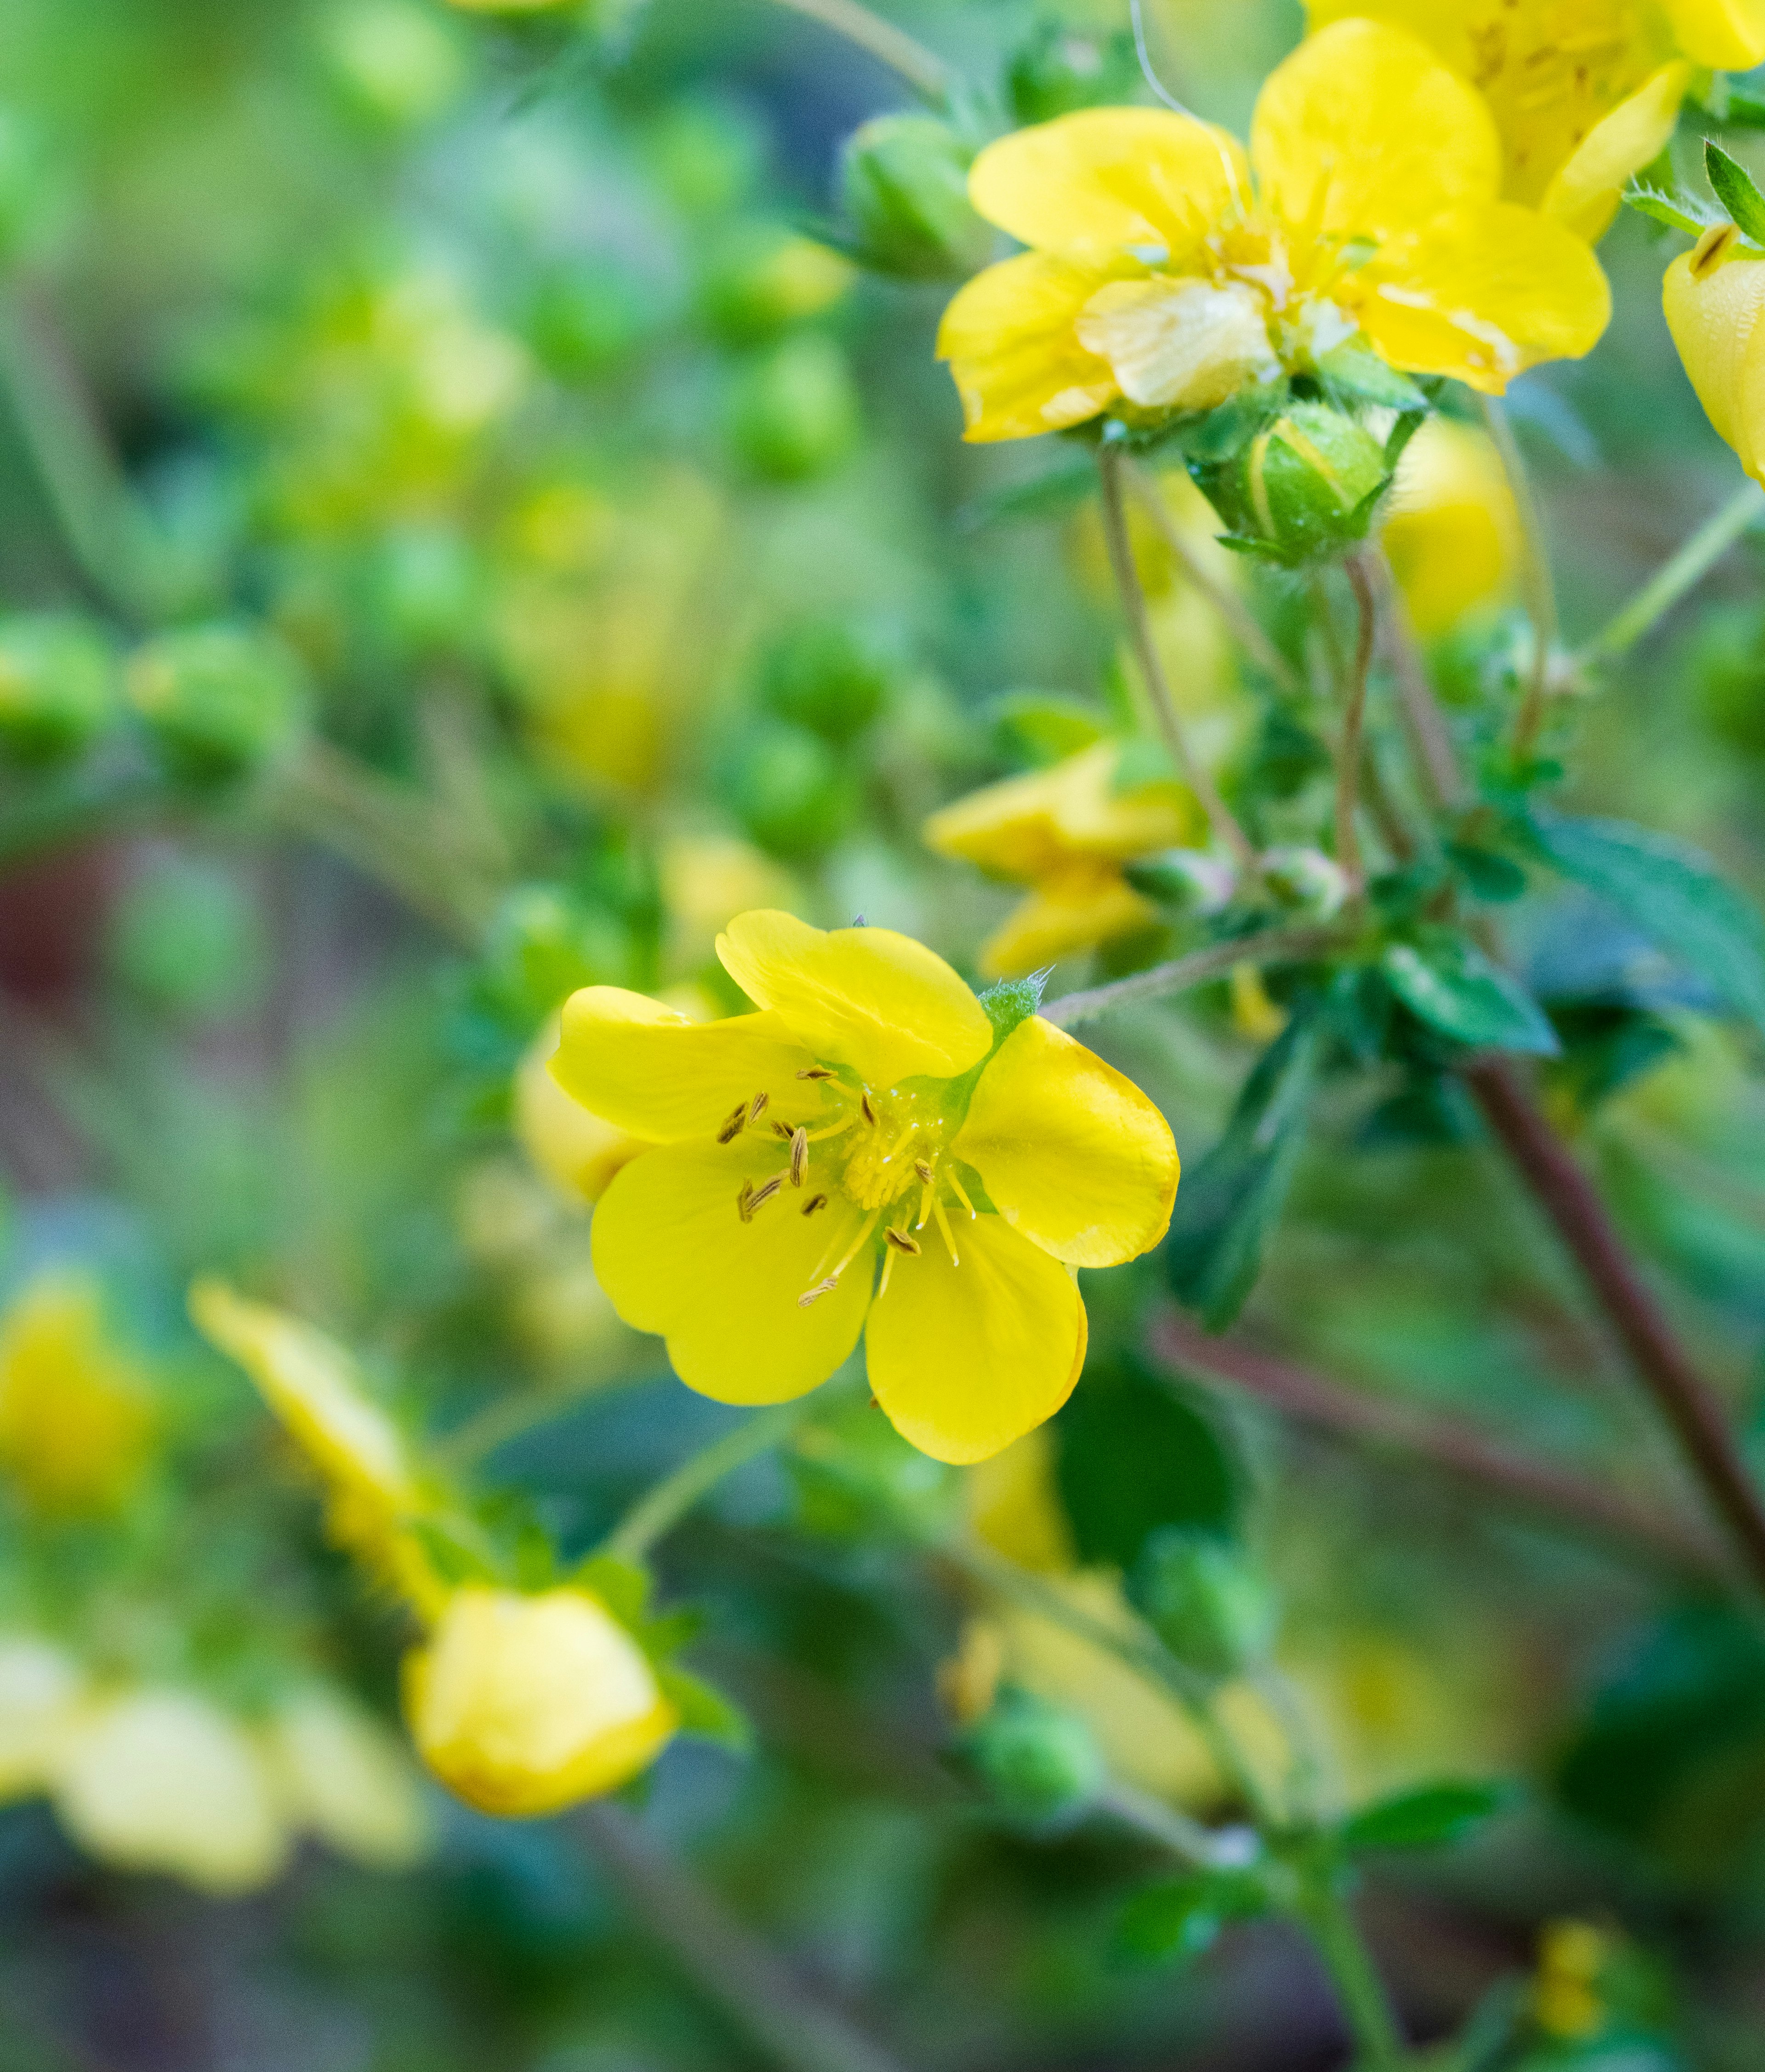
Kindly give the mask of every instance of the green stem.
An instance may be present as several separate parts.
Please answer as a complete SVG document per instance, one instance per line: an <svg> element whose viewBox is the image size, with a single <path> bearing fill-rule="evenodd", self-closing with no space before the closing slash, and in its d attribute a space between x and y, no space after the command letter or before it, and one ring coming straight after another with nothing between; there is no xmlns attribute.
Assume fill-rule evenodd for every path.
<svg viewBox="0 0 1765 2072"><path fill-rule="evenodd" d="M1222 942L1121 979L1061 997L1047 1004L1041 1010L1044 1018L1064 1030L1089 1021L1123 1006L1184 991L1225 976L1239 964L1256 966L1307 962L1347 947L1352 938L1340 927L1316 926L1268 930Z"/></svg>
<svg viewBox="0 0 1765 2072"><path fill-rule="evenodd" d="M1406 2050L1388 1997L1361 1930L1344 1897L1332 1883L1321 1877L1311 1883L1300 1897L1298 1910L1330 1976L1355 2041L1358 2072L1394 2072L1403 2062Z"/></svg>
<svg viewBox="0 0 1765 2072"><path fill-rule="evenodd" d="M1527 611L1533 629L1534 652L1514 735L1516 749L1522 757L1529 756L1542 728L1553 652L1558 636L1558 620L1554 586L1539 507L1529 472L1506 411L1498 397L1480 397L1486 426L1496 447L1513 496L1521 528L1523 560L1521 578Z"/></svg>
<svg viewBox="0 0 1765 2072"><path fill-rule="evenodd" d="M1222 1852L1217 1838L1205 1826L1183 1811L1118 1780L1112 1780L1097 1799L1097 1810L1162 1847L1192 1868L1204 1870L1218 1868Z"/></svg>
<svg viewBox="0 0 1765 2072"><path fill-rule="evenodd" d="M805 1419L813 1399L807 1397L756 1413L727 1434L687 1458L651 1488L626 1514L603 1544L603 1552L638 1562L721 1478L786 1440Z"/></svg>
<svg viewBox="0 0 1765 2072"><path fill-rule="evenodd" d="M1336 858L1348 880L1350 898L1358 902L1365 894L1365 873L1357 828L1365 717L1371 663L1377 625L1377 603L1365 562L1360 555L1350 555L1344 568L1356 600L1358 623L1355 653L1346 676L1341 738L1338 744L1335 816Z"/></svg>
<svg viewBox="0 0 1765 2072"><path fill-rule="evenodd" d="M1628 651L1701 579L1734 543L1765 516L1765 491L1750 481L1692 534L1644 586L1575 656L1579 666L1615 659Z"/></svg>
<svg viewBox="0 0 1765 2072"><path fill-rule="evenodd" d="M774 3L820 23L883 63L926 99L940 107L948 101L954 82L953 74L942 60L908 35L854 0L774 0Z"/></svg>

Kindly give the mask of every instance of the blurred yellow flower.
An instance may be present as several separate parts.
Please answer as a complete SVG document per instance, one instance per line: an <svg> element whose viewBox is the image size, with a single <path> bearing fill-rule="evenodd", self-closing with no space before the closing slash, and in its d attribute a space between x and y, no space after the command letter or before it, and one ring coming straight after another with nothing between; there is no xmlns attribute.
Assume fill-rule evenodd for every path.
<svg viewBox="0 0 1765 2072"><path fill-rule="evenodd" d="M95 1283L80 1275L47 1274L25 1289L0 1324L0 1462L32 1508L51 1515L101 1513L116 1509L137 1486L150 1455L155 1416L145 1375L109 1344L104 1328L101 1293Z"/></svg>
<svg viewBox="0 0 1765 2072"><path fill-rule="evenodd" d="M1608 226L1626 181L1665 148L1695 67L1746 70L1765 59L1765 5L1759 0L1307 0L1311 24L1320 31L1346 17L1371 18L1418 35L1487 98L1501 136L1504 160L1504 193L1511 199L1541 210L1591 240Z"/></svg>
<svg viewBox="0 0 1765 2072"><path fill-rule="evenodd" d="M659 878L675 955L683 963L698 962L711 952L716 935L741 911L792 904L792 882L782 867L750 843L735 837L676 837L663 844L659 859Z"/></svg>
<svg viewBox="0 0 1765 2072"><path fill-rule="evenodd" d="M1612 1949L1611 1938L1588 1922L1565 1918L1547 1924L1541 1934L1538 1969L1533 1992L1533 2013L1540 2028L1553 2037L1571 2043L1589 2038L1605 2025L1606 2011L1597 1984Z"/></svg>
<svg viewBox="0 0 1765 2072"><path fill-rule="evenodd" d="M973 863L992 875L1032 886L1030 894L980 948L979 967L989 977L1019 976L1075 952L1155 925L1158 911L1126 882L1121 863L1155 850L1205 842L1206 820L1192 793L1172 779L1117 787L1124 745L1106 740L1050 768L991 785L941 810L925 823L923 838L938 853Z"/></svg>
<svg viewBox="0 0 1765 2072"><path fill-rule="evenodd" d="M1693 249L1675 260L1665 273L1663 294L1666 321L1692 385L1718 434L1735 450L1747 475L1765 484L1765 330L1759 320L1765 306L1765 256L1742 244L1737 228L1726 222L1708 229Z"/></svg>
<svg viewBox="0 0 1765 2072"><path fill-rule="evenodd" d="M35 1636L14 1634L0 1638L0 1801L31 1796L47 1788L84 1701L87 1679L83 1668L62 1649Z"/></svg>
<svg viewBox="0 0 1765 2072"><path fill-rule="evenodd" d="M1405 449L1382 540L1416 631L1426 639L1442 635L1479 610L1500 606L1513 593L1521 552L1521 524L1508 479L1492 441L1477 428L1437 416L1425 423Z"/></svg>
<svg viewBox="0 0 1765 2072"><path fill-rule="evenodd" d="M560 1042L561 1013L551 1015L521 1059L514 1082L513 1119L515 1137L536 1169L567 1198L591 1204L597 1201L617 1173L645 1147L644 1141L603 1121L565 1093L549 1069Z"/></svg>
<svg viewBox="0 0 1765 2072"><path fill-rule="evenodd" d="M1167 1227L1178 1175L1176 1149L1164 1119L1131 1083L1039 1016L1023 1020L996 1050L988 1013L950 966L915 941L881 927L821 931L779 911L741 915L718 941L719 957L761 1013L700 1026L638 994L599 986L572 997L553 1071L577 1100L651 1145L616 1177L597 1211L592 1235L596 1272L627 1323L665 1336L676 1374L701 1393L737 1404L781 1403L813 1389L842 1365L864 1331L872 1389L898 1431L934 1458L967 1463L986 1458L1057 1411L1077 1379L1086 1345L1085 1313L1071 1268L1121 1263L1154 1245Z"/></svg>
<svg viewBox="0 0 1765 2072"><path fill-rule="evenodd" d="M405 1707L413 1738L425 1763L458 1797L482 1811L504 1817L536 1817L615 1789L648 1766L675 1730L679 1718L639 1646L592 1593L568 1587L528 1596L470 1585L454 1593L429 1643L405 1659Z"/></svg>
<svg viewBox="0 0 1765 2072"><path fill-rule="evenodd" d="M960 291L945 315L938 350L951 364L972 441L1006 440L1077 425L1117 405L1143 412L1208 410L1243 388L1313 368L1333 349L1359 337L1396 368L1452 376L1492 394L1537 361L1586 353L1605 329L1611 303L1605 278L1584 242L1539 212L1500 199L1502 151L1483 99L1412 35L1361 19L1336 23L1303 44L1266 81L1253 120L1249 158L1225 132L1164 109L1105 109L1077 113L1005 138L980 153L970 178L976 210L1032 249L983 272Z"/></svg>
<svg viewBox="0 0 1765 2072"><path fill-rule="evenodd" d="M351 1700L320 1685L300 1691L278 1708L268 1729L267 1741L290 1823L314 1835L342 1855L372 1868L403 1869L422 1857L432 1836L418 1778L398 1738Z"/></svg>

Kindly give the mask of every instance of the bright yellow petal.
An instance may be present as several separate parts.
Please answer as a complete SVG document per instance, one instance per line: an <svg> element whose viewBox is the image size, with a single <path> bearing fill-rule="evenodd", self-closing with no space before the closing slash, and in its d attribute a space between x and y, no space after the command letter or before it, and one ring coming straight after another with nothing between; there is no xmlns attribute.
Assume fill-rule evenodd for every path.
<svg viewBox="0 0 1765 2072"><path fill-rule="evenodd" d="M1059 828L1058 817L1069 763L995 783L958 800L931 816L924 824L921 837L937 853L967 861L997 877L1028 882L1058 869L1069 857L1069 851Z"/></svg>
<svg viewBox="0 0 1765 2072"><path fill-rule="evenodd" d="M1154 782L1118 792L1114 783L1122 752L1119 742L1106 740L1049 768L988 786L935 814L925 824L924 839L940 853L967 860L998 876L1028 882L1045 879L1081 859L1123 859L1193 841L1203 826L1198 808L1187 789L1173 781Z"/></svg>
<svg viewBox="0 0 1765 2072"><path fill-rule="evenodd" d="M991 266L965 285L946 310L938 338L938 356L948 361L963 408L967 441L989 442L1038 435L1086 421L1112 402L1119 391L1109 364L1081 345L1075 329L1081 311L1108 275L1106 269L1032 252Z"/></svg>
<svg viewBox="0 0 1765 2072"><path fill-rule="evenodd" d="M1013 978L1041 969L1073 954L1156 925L1157 911L1130 886L1114 865L1098 864L1073 868L1045 879L985 941L978 956L980 971L989 979Z"/></svg>
<svg viewBox="0 0 1765 2072"><path fill-rule="evenodd" d="M1354 18L1335 23L1304 43L1269 76L1259 97L1251 129L1250 154L1265 204L1290 225L1341 236L1384 237L1424 224L1447 209L1495 199L1501 178L1500 146L1492 118L1481 97L1417 38L1378 23Z"/></svg>
<svg viewBox="0 0 1765 2072"><path fill-rule="evenodd" d="M555 1078L550 1067L559 1047L561 1021L554 1014L523 1055L514 1079L512 1121L515 1137L536 1168L567 1198L596 1202L617 1172L645 1146L646 1141L621 1130L581 1104Z"/></svg>
<svg viewBox="0 0 1765 2072"><path fill-rule="evenodd" d="M1690 74L1689 66L1677 60L1660 67L1636 92L1598 122L1551 180L1541 205L1544 212L1591 242L1597 240L1610 224L1627 181L1660 154L1673 134Z"/></svg>
<svg viewBox="0 0 1765 2072"><path fill-rule="evenodd" d="M619 1129L654 1143L692 1138L712 1139L737 1104L763 1091L793 1120L816 1106L796 1077L814 1062L780 1017L770 1014L743 1016L712 1023L696 1022L662 1003L618 988L593 987L576 993L563 1006L560 1042L549 1068L560 1086L584 1107Z"/></svg>
<svg viewBox="0 0 1765 2072"><path fill-rule="evenodd" d="M1738 248L1731 226L1708 234L1693 253L1683 255L1668 269L1664 284L1664 306L1667 323L1691 383L1717 432L1735 450L1747 474L1759 481L1765 450L1765 261L1749 256L1732 257Z"/></svg>
<svg viewBox="0 0 1765 2072"><path fill-rule="evenodd" d="M1393 364L1406 371L1449 375L1485 393L1499 394L1526 368L1551 359L1581 357L1597 343L1610 319L1611 296L1606 278L1587 244L1572 232L1537 212L1508 204L1493 204L1445 215L1421 232L1384 247L1357 278L1356 312L1373 344Z"/></svg>
<svg viewBox="0 0 1765 2072"><path fill-rule="evenodd" d="M1156 1108L1132 1082L1049 1022L1034 1015L1020 1024L982 1074L951 1153L974 1166L1003 1218L1032 1241L1072 1265L1100 1267L1119 1264L1150 1250L1168 1227L1179 1175L1179 1160L1170 1128Z"/></svg>
<svg viewBox="0 0 1765 2072"><path fill-rule="evenodd" d="M1216 286L1196 278L1160 277L1111 282L1090 299L1076 327L1080 343L1106 360L1127 399L1140 407L1192 411L1213 409L1246 386L1273 380L1281 371L1269 337L1265 303L1258 291L1241 281Z"/></svg>
<svg viewBox="0 0 1765 2072"><path fill-rule="evenodd" d="M1155 109L1103 108L1081 112L1014 133L987 146L977 157L969 175L970 198L979 213L1033 249L1099 255L1134 246L1161 246L1172 257L1194 249L1250 192L1242 148L1225 132L1187 117Z"/></svg>
<svg viewBox="0 0 1765 2072"><path fill-rule="evenodd" d="M726 1146L698 1142L648 1150L619 1173L596 1211L591 1234L594 1272L626 1324L664 1337L674 1371L691 1388L719 1401L749 1404L778 1403L800 1396L832 1375L856 1345L870 1298L875 1256L871 1243L850 1263L836 1287L805 1309L798 1299L832 1271L860 1231L863 1219L839 1190L828 1186L829 1204L810 1215L803 1212L819 1193L813 1150L804 1186L786 1186L744 1222L737 1202L744 1180L757 1188L784 1167L783 1146L746 1136Z"/></svg>
<svg viewBox="0 0 1765 2072"><path fill-rule="evenodd" d="M1695 64L1719 70L1747 70L1765 60L1765 0L1661 0L1680 47Z"/></svg>
<svg viewBox="0 0 1765 2072"><path fill-rule="evenodd" d="M919 1257L897 1257L889 1288L872 1309L865 1345L872 1390L897 1429L921 1452L945 1462L967 1466L989 1458L1056 1413L1069 1395L1082 1367L1086 1340L1085 1311L1076 1285L1065 1268L995 1216L982 1216L952 1223L961 1262L954 1264L942 1241L926 1243Z"/></svg>
<svg viewBox="0 0 1765 2072"><path fill-rule="evenodd" d="M818 1059L851 1066L874 1088L881 1089L918 1076L957 1077L988 1054L992 1026L972 992L942 957L907 936L885 928L858 927L824 932L781 911L764 910L738 916L717 942L719 958L737 984L761 1008L772 1009Z"/></svg>

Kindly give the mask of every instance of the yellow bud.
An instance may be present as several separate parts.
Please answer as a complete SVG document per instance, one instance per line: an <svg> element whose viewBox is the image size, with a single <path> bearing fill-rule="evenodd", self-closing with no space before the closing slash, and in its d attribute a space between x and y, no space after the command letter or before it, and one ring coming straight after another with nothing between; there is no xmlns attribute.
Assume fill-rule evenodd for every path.
<svg viewBox="0 0 1765 2072"><path fill-rule="evenodd" d="M406 1712L419 1753L437 1776L466 1803L503 1817L536 1817L612 1790L646 1768L675 1730L679 1717L636 1642L592 1593L566 1587L532 1596L470 1585L454 1595L428 1644L408 1655L404 1673Z"/></svg>
<svg viewBox="0 0 1765 2072"><path fill-rule="evenodd" d="M1759 481L1765 450L1765 328L1759 321L1765 304L1765 259L1742 245L1735 227L1725 224L1711 228L1693 251L1677 259L1666 272L1662 295L1666 320L1690 381L1717 432L1734 449L1747 475Z"/></svg>
<svg viewBox="0 0 1765 2072"><path fill-rule="evenodd" d="M0 1327L0 1460L28 1503L39 1512L75 1515L113 1510L128 1496L146 1465L155 1419L142 1375L105 1343L100 1289L84 1276L51 1275L37 1281L22 1294Z"/></svg>
<svg viewBox="0 0 1765 2072"><path fill-rule="evenodd" d="M1522 547L1520 523L1510 485L1492 442L1480 430L1436 417L1423 426L1406 448L1398 473L1391 512L1384 528L1383 542L1417 632L1427 639L1444 633L1479 608L1500 605L1512 594Z"/></svg>
<svg viewBox="0 0 1765 2072"><path fill-rule="evenodd" d="M515 1136L535 1166L566 1197L589 1203L597 1200L619 1170L647 1145L584 1109L552 1077L549 1064L558 1047L561 1018L552 1013L522 1059L515 1077L513 1117Z"/></svg>
<svg viewBox="0 0 1765 2072"><path fill-rule="evenodd" d="M339 1693L315 1688L301 1693L284 1706L271 1726L269 1744L290 1817L345 1856L373 1867L399 1869L420 1859L430 1840L430 1827L417 1776L399 1741L373 1717Z"/></svg>

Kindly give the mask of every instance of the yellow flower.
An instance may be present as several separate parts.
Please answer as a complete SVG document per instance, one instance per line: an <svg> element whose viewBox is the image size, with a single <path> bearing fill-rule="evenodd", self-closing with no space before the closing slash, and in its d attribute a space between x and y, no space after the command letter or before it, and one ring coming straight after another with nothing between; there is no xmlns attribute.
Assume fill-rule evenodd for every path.
<svg viewBox="0 0 1765 2072"><path fill-rule="evenodd" d="M561 1018L551 1016L520 1061L514 1081L513 1121L515 1137L534 1165L565 1198L591 1204L597 1201L617 1173L645 1147L642 1141L601 1120L564 1093L549 1069L559 1045Z"/></svg>
<svg viewBox="0 0 1765 2072"><path fill-rule="evenodd" d="M1550 2035L1570 2042L1586 2040L1606 2025L1606 2009L1597 1984L1612 1950L1611 1938L1589 1922L1564 1918L1548 1923L1541 1934L1538 1971L1533 1987L1533 2010L1537 2024Z"/></svg>
<svg viewBox="0 0 1765 2072"><path fill-rule="evenodd" d="M0 1801L28 1796L47 1788L83 1700L86 1679L79 1665L61 1649L44 1640L27 1634L10 1634L0 1639Z"/></svg>
<svg viewBox="0 0 1765 2072"><path fill-rule="evenodd" d="M617 1176L596 1213L592 1244L597 1274L627 1323L664 1336L676 1374L716 1400L758 1405L795 1399L831 1376L865 1332L871 1388L898 1431L934 1458L963 1463L984 1459L1055 1412L1076 1382L1086 1345L1085 1312L1070 1268L1119 1264L1155 1244L1167 1227L1178 1175L1176 1149L1165 1120L1131 1083L1039 1016L1024 1020L995 1051L987 1012L947 964L913 940L880 927L822 931L779 911L740 915L717 943L721 962L761 1012L700 1026L631 992L593 987L567 1002L556 1073L576 1099L652 1145Z"/></svg>
<svg viewBox="0 0 1765 2072"><path fill-rule="evenodd" d="M1345 17L1373 18L1418 35L1486 97L1501 136L1504 162L1504 192L1510 199L1538 208L1591 240L1609 224L1626 181L1661 152L1672 135L1694 67L1745 70L1765 59L1765 6L1761 0L1308 0L1310 22L1320 31Z"/></svg>
<svg viewBox="0 0 1765 2072"><path fill-rule="evenodd" d="M286 1808L292 1819L343 1855L374 1868L404 1868L421 1857L430 1840L430 1826L414 1770L403 1746L380 1722L339 1692L315 1687L300 1692L281 1706L271 1724L267 1740Z"/></svg>
<svg viewBox="0 0 1765 2072"><path fill-rule="evenodd" d="M1053 767L988 787L936 812L924 825L924 838L934 849L1034 890L980 948L979 968L991 977L1020 976L1075 952L1156 924L1157 911L1128 885L1120 870L1123 861L1162 849L1203 841L1205 820L1188 789L1169 779L1115 791L1123 745L1104 741Z"/></svg>
<svg viewBox="0 0 1765 2072"><path fill-rule="evenodd" d="M140 1689L96 1704L72 1733L54 1782L55 1810L72 1836L92 1855L125 1868L168 1873L217 1894L245 1892L269 1882L285 1863L290 1843L270 1768L247 1729L199 1696L174 1690Z"/></svg>
<svg viewBox="0 0 1765 2072"><path fill-rule="evenodd" d="M1765 306L1765 257L1741 244L1736 227L1726 222L1708 229L1694 249L1672 262L1664 280L1664 305L1666 320L1690 381L1717 432L1736 452L1746 472L1755 481L1765 483L1765 333L1759 321Z"/></svg>
<svg viewBox="0 0 1765 2072"><path fill-rule="evenodd" d="M143 1375L105 1342L100 1289L84 1276L49 1275L39 1279L18 1297L0 1327L0 1461L33 1508L47 1514L78 1515L113 1511L135 1487L150 1457L155 1416Z"/></svg>
<svg viewBox="0 0 1765 2072"><path fill-rule="evenodd" d="M1252 124L1249 158L1224 131L1164 109L1110 109L1082 112L1008 137L981 152L970 176L974 206L1032 249L984 271L959 293L945 315L938 349L951 364L972 441L1005 440L1074 426L1119 405L1151 412L1204 410L1285 371L1305 371L1357 334L1396 368L1452 376L1492 394L1537 361L1587 352L1604 330L1611 304L1606 280L1585 243L1537 212L1500 200L1501 152L1493 121L1482 98L1414 37L1373 22L1339 22L1303 44L1265 82Z"/></svg>
<svg viewBox="0 0 1765 2072"><path fill-rule="evenodd" d="M435 1774L467 1804L503 1817L536 1817L617 1788L648 1766L675 1731L679 1718L638 1644L593 1593L568 1587L531 1596L470 1585L454 1594L429 1644L406 1657L404 1706L417 1749Z"/></svg>
<svg viewBox="0 0 1765 2072"><path fill-rule="evenodd" d="M1445 633L1476 610L1503 603L1513 593L1521 553L1521 524L1508 480L1491 439L1475 427L1437 417L1422 426L1405 450L1381 538L1416 631L1427 639Z"/></svg>
<svg viewBox="0 0 1765 2072"><path fill-rule="evenodd" d="M408 1527L426 1507L421 1484L402 1435L388 1416L364 1393L355 1363L343 1348L313 1327L277 1309L243 1299L217 1279L194 1283L188 1298L191 1317L211 1343L241 1365L329 1487L327 1523L333 1538L397 1590L425 1617L440 1611L446 1594Z"/></svg>

